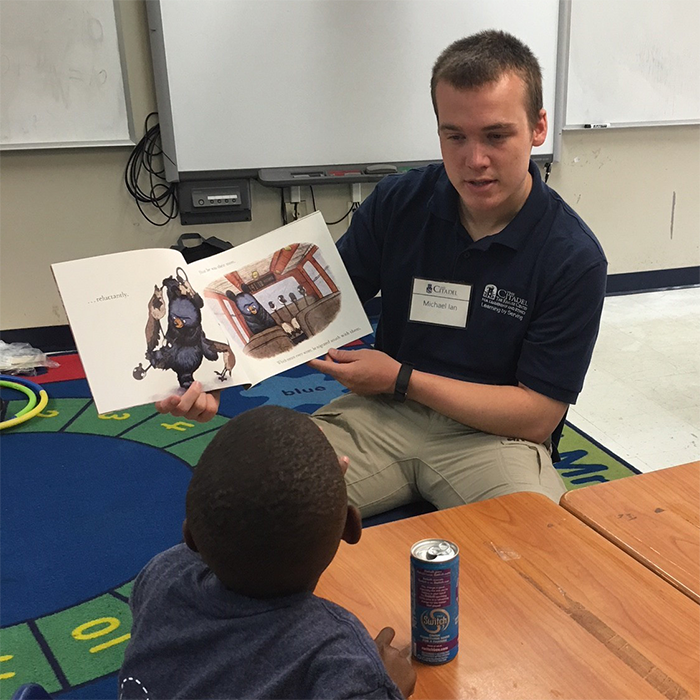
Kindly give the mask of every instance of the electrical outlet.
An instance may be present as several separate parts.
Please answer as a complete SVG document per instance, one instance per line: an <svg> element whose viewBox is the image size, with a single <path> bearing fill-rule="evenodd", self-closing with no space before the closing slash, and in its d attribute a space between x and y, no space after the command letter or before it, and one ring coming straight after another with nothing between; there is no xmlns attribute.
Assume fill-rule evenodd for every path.
<svg viewBox="0 0 700 700"><path fill-rule="evenodd" d="M301 202L301 186L291 186L286 188L285 189L285 201L292 204Z"/></svg>

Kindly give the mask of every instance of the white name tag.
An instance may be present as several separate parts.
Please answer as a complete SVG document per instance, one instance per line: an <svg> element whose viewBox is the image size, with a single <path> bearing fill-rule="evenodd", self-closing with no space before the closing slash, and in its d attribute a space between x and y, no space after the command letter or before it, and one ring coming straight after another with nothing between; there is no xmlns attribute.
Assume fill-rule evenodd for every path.
<svg viewBox="0 0 700 700"><path fill-rule="evenodd" d="M466 327L467 315L472 285L428 280L414 277L409 320L418 322L462 328Z"/></svg>

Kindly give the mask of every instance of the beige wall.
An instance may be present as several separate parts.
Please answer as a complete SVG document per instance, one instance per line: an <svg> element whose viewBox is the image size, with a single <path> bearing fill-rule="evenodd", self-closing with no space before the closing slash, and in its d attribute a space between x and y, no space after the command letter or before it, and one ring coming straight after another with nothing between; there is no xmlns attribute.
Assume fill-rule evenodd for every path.
<svg viewBox="0 0 700 700"><path fill-rule="evenodd" d="M182 232L194 231L240 243L280 225L279 191L252 184L253 216L252 222L183 227L176 221L162 227L153 226L144 220L123 185L123 173L131 149L125 148L85 149L5 152L0 159L0 326L2 330L67 323L49 268L52 262L138 248L171 246ZM553 166L549 183L581 214L597 234L609 258L611 274L700 265L700 126L687 126L564 133L562 160ZM126 0L117 4L121 13L126 64L137 138L142 137L144 117L155 108L144 3L140 0ZM348 209L349 189L343 186L315 188L317 204L328 220L336 220ZM331 228L336 237L344 230L345 223ZM673 192L676 201L671 232ZM363 196L370 192L370 186L363 186Z"/></svg>
<svg viewBox="0 0 700 700"><path fill-rule="evenodd" d="M607 255L610 274L700 266L700 125L689 126L676 126L564 132L561 161L553 166L549 182L584 219L597 235Z"/></svg>

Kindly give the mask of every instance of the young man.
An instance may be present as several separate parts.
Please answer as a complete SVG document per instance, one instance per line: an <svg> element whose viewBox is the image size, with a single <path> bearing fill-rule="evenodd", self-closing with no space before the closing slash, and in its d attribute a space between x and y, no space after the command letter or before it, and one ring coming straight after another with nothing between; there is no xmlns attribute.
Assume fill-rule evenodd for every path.
<svg viewBox="0 0 700 700"><path fill-rule="evenodd" d="M521 490L540 491L557 502L565 488L552 464L550 437L581 389L597 332L605 288L606 260L595 237L570 208L541 181L536 166L530 162L531 149L545 142L548 120L542 105L540 67L529 49L509 34L490 30L459 41L447 48L435 63L431 86L443 163L382 181L357 214L338 247L363 302L381 291L382 309L375 350L337 351L309 364L339 380L353 392L314 414L336 451L352 458L347 478L351 500L368 516L422 496L441 508Z"/></svg>
<svg viewBox="0 0 700 700"><path fill-rule="evenodd" d="M422 497L442 508L522 490L538 491L557 501L565 489L551 461L551 436L580 392L595 342L604 298L607 262L598 242L583 221L542 180L529 154L547 138L547 114L542 107L541 68L531 51L511 34L489 30L456 42L445 50L434 65L431 87L443 162L381 181L359 210L337 246L363 302L381 291L382 307L375 350L335 351L309 364L337 379L352 391L314 414L336 452L351 457L347 480L350 500L367 516Z"/></svg>

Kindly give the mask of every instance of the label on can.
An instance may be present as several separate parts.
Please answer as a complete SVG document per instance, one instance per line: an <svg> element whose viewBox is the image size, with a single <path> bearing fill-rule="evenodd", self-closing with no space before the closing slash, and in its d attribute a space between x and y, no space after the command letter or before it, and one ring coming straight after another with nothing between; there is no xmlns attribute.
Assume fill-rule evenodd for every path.
<svg viewBox="0 0 700 700"><path fill-rule="evenodd" d="M414 658L426 664L440 664L449 662L457 655L458 646L459 549L455 544L445 540L431 539L418 542L411 549L411 601L412 623L412 650Z"/></svg>

